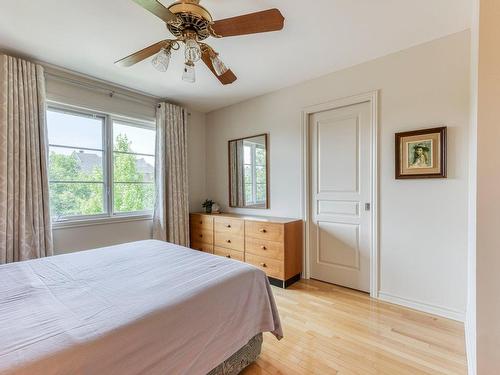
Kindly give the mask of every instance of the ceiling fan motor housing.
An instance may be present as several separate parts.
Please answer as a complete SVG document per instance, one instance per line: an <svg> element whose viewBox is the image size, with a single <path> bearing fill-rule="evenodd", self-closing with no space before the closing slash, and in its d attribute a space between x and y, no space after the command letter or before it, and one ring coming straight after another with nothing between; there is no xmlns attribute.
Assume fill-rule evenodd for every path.
<svg viewBox="0 0 500 375"><path fill-rule="evenodd" d="M170 5L168 9L173 13L177 15L177 20L166 23L167 27L172 34L178 38L182 38L186 31L191 31L196 33L198 37L198 40L202 40L206 39L211 35L209 26L213 21L211 14L203 7L199 5L199 0L184 0Z"/></svg>

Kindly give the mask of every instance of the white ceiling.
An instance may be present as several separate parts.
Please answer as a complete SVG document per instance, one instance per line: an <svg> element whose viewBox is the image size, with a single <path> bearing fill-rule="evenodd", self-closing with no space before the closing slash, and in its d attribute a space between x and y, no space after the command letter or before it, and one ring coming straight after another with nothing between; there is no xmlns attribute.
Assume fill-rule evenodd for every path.
<svg viewBox="0 0 500 375"><path fill-rule="evenodd" d="M257 35L208 40L240 79L230 86L222 86L200 62L197 68L197 83L191 84L182 82L182 53L177 53L167 73L157 72L147 60L131 68L121 68L113 65L114 61L158 41L170 36L163 22L130 0L0 0L0 48L154 95L189 104L191 108L203 111L209 111L316 77L469 28L471 21L471 0L311 0L307 1L285 0L202 0L201 4L210 10L215 19L219 19L275 7L281 10L286 19L284 31Z"/></svg>

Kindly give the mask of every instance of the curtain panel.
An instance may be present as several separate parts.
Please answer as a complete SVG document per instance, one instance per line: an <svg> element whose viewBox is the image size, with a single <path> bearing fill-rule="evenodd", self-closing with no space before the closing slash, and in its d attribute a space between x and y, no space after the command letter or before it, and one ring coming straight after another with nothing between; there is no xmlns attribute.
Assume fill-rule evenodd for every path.
<svg viewBox="0 0 500 375"><path fill-rule="evenodd" d="M229 151L230 177L231 201L230 203L231 207L245 207L244 196L244 191L245 187L244 180L244 140L238 140L230 142Z"/></svg>
<svg viewBox="0 0 500 375"><path fill-rule="evenodd" d="M187 155L187 113L185 109L169 103L162 103L157 107L156 129L156 148L155 177L156 181L155 204L153 219L153 238L177 244L183 246L189 246L189 213Z"/></svg>
<svg viewBox="0 0 500 375"><path fill-rule="evenodd" d="M53 251L49 203L46 120L45 83L43 67L24 60L0 54L0 263L15 262L52 255Z"/></svg>

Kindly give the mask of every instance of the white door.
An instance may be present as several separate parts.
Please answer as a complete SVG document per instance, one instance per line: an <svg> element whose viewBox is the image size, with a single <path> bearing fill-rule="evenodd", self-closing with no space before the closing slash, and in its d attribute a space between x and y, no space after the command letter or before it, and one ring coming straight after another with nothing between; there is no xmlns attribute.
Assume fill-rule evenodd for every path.
<svg viewBox="0 0 500 375"><path fill-rule="evenodd" d="M371 190L371 103L366 102L310 115L310 178L311 222L309 227L310 269L312 278L368 292L370 288L371 218L370 208Z"/></svg>

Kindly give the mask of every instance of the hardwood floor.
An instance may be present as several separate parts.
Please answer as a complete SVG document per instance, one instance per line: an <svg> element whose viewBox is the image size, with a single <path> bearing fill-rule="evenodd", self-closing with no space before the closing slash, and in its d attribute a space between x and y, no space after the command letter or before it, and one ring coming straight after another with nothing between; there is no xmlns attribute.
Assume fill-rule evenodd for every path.
<svg viewBox="0 0 500 375"><path fill-rule="evenodd" d="M311 280L302 280L286 290L273 288L283 325L285 338L279 342L269 333L265 334L262 353L257 362L246 369L241 375L347 374L395 374L399 375L436 374L458 375L467 373L466 366L464 329L461 323L374 300L366 294L348 289Z"/></svg>

